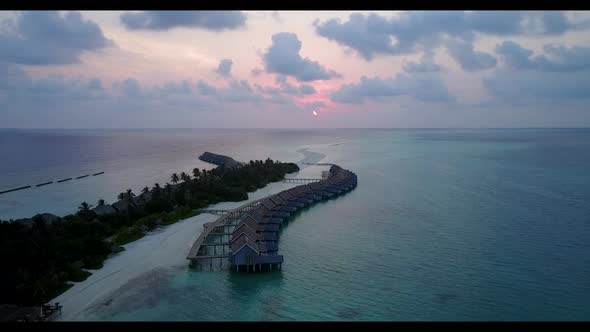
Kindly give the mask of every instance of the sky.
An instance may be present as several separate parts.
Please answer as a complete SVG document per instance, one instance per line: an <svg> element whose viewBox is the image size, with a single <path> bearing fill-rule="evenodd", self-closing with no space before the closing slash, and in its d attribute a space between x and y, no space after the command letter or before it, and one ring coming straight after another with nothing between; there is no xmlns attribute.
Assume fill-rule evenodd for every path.
<svg viewBox="0 0 590 332"><path fill-rule="evenodd" d="M0 12L0 128L299 128L584 127L590 127L590 12L528 11L361 11L100 11L78 12L46 11Z"/></svg>

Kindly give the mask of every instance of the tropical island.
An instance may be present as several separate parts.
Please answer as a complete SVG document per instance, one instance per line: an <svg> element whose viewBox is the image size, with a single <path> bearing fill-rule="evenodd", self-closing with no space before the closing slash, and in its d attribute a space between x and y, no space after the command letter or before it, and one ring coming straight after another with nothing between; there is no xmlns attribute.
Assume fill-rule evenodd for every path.
<svg viewBox="0 0 590 332"><path fill-rule="evenodd" d="M100 269L108 257L123 250L122 245L136 240L160 226L168 225L199 214L198 210L212 204L225 201L236 202L248 199L248 193L264 187L269 183L281 180L286 174L299 171L299 167L293 163L276 162L269 158L264 161L256 159L238 166L223 163L211 170L193 169L192 176L186 173L172 174L169 182L162 186L157 183L150 188L145 186L137 196L129 189L119 194L117 203L108 204L102 199L94 206L86 202L80 204L77 213L61 217L48 213L38 214L31 218L4 221L0 222L0 243L4 267L1 277L2 302L23 305L41 305L51 300L72 286L71 282L83 281L92 274L87 269Z"/></svg>

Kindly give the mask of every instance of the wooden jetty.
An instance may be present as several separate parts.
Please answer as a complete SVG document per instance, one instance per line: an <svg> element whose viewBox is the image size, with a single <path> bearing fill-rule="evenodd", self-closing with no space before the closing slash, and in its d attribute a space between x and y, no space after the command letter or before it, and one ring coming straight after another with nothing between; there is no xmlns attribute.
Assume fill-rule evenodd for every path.
<svg viewBox="0 0 590 332"><path fill-rule="evenodd" d="M228 257L231 267L238 271L271 271L275 269L281 269L284 260L283 256L278 254L278 244L280 227L297 211L314 203L343 194L355 188L357 184L357 175L336 165L332 165L325 179L302 185L286 190L278 194L269 196L261 200L261 204L250 211L235 228L231 236Z"/></svg>
<svg viewBox="0 0 590 332"><path fill-rule="evenodd" d="M2 194L16 191L26 189L31 187L29 184L28 186L24 186L12 189L1 191L0 190L0 194Z"/></svg>
<svg viewBox="0 0 590 332"><path fill-rule="evenodd" d="M232 211L230 210L212 209L201 209L203 210L198 210L202 213L207 213L221 215L229 214Z"/></svg>
<svg viewBox="0 0 590 332"><path fill-rule="evenodd" d="M73 179L75 179L71 177L67 178L66 178L53 182L55 181L49 181L35 185L35 187L40 187L48 185L54 183L60 183L69 181ZM1 191L0 190L0 194L2 194L16 191L25 189L33 187L30 185L26 185L28 186L22 186L17 188ZM80 179L85 178L90 176L90 174L79 176L74 178L76 179ZM106 173L103 171L104 172L99 172L91 175L95 176Z"/></svg>
<svg viewBox="0 0 590 332"><path fill-rule="evenodd" d="M200 212L219 214L221 217L215 221L204 225L204 230L194 243L187 257L191 267L198 268L220 269L229 268L239 271L271 271L275 269L281 270L284 256L278 254L278 244L280 227L286 222L299 210L310 206L315 203L341 195L355 188L357 184L357 175L334 164L326 164L331 166L329 171L323 175L323 179L284 179L285 182L298 182L303 184L243 205L233 210L204 209Z"/></svg>
<svg viewBox="0 0 590 332"><path fill-rule="evenodd" d="M318 182L322 180L321 178L287 178L283 179L283 182L302 183L307 183Z"/></svg>

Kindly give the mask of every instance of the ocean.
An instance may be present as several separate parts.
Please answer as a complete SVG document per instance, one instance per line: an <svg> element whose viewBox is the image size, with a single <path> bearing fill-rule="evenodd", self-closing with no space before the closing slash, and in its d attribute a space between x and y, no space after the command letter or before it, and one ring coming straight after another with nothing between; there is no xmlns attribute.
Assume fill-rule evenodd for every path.
<svg viewBox="0 0 590 332"><path fill-rule="evenodd" d="M204 151L225 154L237 160L264 159L299 162L304 158L301 148L313 153L315 161L335 163L358 174L358 187L351 192L303 211L282 230L279 248L285 259L282 270L269 273L238 273L231 271L195 271L186 266L152 270L127 283L107 304L93 306L85 316L87 320L218 321L300 320L309 321L374 320L378 321L561 320L588 320L590 313L590 129L328 129L316 130L224 129L110 130L4 130L0 130L0 190L99 172L104 174L0 195L0 219L29 217L36 213L49 212L60 215L74 212L82 200L94 204L100 197L111 203L127 187L137 192L146 185L164 184L172 173L213 167L196 159Z"/></svg>

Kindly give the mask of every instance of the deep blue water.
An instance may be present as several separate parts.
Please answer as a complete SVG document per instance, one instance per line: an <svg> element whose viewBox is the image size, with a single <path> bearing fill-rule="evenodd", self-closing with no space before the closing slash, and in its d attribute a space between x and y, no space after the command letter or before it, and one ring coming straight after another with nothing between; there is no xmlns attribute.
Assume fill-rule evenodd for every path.
<svg viewBox="0 0 590 332"><path fill-rule="evenodd" d="M158 270L132 283L106 307L94 312L90 318L104 320L589 320L590 311L590 130L580 129L346 130L174 130L96 131L0 131L0 189L93 171L106 171L104 176L0 196L0 218L27 216L53 206L55 212L66 212L82 200L94 201L102 196L108 201L128 187L137 190L147 183L165 182L171 172L206 166L195 158L205 150L227 154L240 160L271 158L288 161L301 160L300 147L327 155L322 162L334 162L357 173L360 185L351 193L304 211L283 230L279 246L285 261L281 272L262 274L239 274L232 272L197 272L187 268Z"/></svg>

